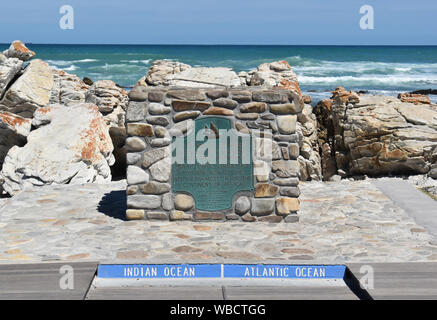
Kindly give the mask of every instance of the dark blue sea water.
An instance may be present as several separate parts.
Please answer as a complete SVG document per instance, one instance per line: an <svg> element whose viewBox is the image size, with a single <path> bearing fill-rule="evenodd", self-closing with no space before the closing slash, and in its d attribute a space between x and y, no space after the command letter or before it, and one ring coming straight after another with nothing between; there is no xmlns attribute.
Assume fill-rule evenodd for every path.
<svg viewBox="0 0 437 320"><path fill-rule="evenodd" d="M157 59L164 59L180 61L195 66L219 66L230 67L237 71L249 71L262 63L278 60L287 60L298 75L303 92L311 91L312 95L326 95L324 91L331 90L340 85L352 90L367 90L389 94L397 94L397 92L432 88L437 90L437 46L243 46L221 45L46 45L28 44L28 47L37 53L37 57L46 61L51 65L82 77L87 76L93 80L110 79L123 86L131 86L146 73L152 62ZM2 51L9 45L0 45Z"/></svg>

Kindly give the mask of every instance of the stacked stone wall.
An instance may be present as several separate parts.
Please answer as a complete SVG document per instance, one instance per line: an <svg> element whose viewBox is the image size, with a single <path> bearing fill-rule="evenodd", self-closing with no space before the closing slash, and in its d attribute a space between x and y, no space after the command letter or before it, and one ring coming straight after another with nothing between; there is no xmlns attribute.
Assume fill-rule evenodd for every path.
<svg viewBox="0 0 437 320"><path fill-rule="evenodd" d="M126 141L127 155L127 208L126 215L128 219L171 220L240 220L248 222L260 221L271 222L297 222L299 206L299 176L300 172L298 159L303 141L303 137L297 129L304 106L302 100L292 91L281 89L268 89L257 87L236 89L220 88L200 88L192 89L182 88L137 86L129 94L129 101L126 116L127 137ZM171 181L171 147L173 136L185 135L192 130L195 120L212 116L230 119L232 128L240 134L248 134L252 135L254 190L237 192L233 197L232 207L226 210L212 211L197 210L195 200L188 192L180 193L173 192ZM265 154L265 150L271 150L271 154Z"/></svg>

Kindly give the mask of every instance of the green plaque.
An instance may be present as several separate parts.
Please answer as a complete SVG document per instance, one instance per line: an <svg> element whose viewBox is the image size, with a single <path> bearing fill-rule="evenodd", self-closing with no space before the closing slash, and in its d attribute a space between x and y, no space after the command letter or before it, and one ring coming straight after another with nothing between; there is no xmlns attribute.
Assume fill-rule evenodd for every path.
<svg viewBox="0 0 437 320"><path fill-rule="evenodd" d="M177 137L173 138L172 165L172 190L176 193L188 193L192 195L195 201L195 207L200 210L211 211L228 209L232 207L232 200L235 193L239 191L250 191L254 190L252 152L252 140L250 135L242 134L231 128L231 123L229 119L221 117L205 117L195 120L194 130L183 137Z"/></svg>

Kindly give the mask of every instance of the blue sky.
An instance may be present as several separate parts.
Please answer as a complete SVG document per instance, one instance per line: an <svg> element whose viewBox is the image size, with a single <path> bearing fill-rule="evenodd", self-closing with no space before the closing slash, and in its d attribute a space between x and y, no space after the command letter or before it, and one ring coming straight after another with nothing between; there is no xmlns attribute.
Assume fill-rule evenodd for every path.
<svg viewBox="0 0 437 320"><path fill-rule="evenodd" d="M136 44L321 44L388 45L392 44L411 45L423 44L437 45L437 0L431 0L317 0L141 0L106 1L102 0L15 0L2 2L0 13L0 43L8 43L16 39L36 43L84 43L109 44L113 43ZM361 16L359 12L361 5L373 5L375 12L375 30L360 30L359 23ZM59 26L60 15L59 10L62 5L70 5L74 8L75 30L62 30Z"/></svg>

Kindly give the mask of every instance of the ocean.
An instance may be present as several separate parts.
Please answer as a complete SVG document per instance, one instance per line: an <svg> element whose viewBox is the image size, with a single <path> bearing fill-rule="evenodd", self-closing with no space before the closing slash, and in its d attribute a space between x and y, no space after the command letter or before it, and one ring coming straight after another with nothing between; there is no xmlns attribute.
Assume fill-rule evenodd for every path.
<svg viewBox="0 0 437 320"><path fill-rule="evenodd" d="M366 90L370 92L391 95L421 89L437 89L437 46L268 46L246 45L242 46L228 45L55 45L27 44L29 48L37 53L36 57L44 60L52 66L83 77L87 76L93 80L110 79L122 86L131 87L146 73L154 60L163 59L178 61L195 66L230 67L237 72L250 70L265 62L284 60L288 61L297 75L303 92L309 94L316 100L331 95L327 92L338 86L342 86L349 90ZM6 49L8 44L0 44L0 51ZM433 101L437 101L437 96L429 96Z"/></svg>

